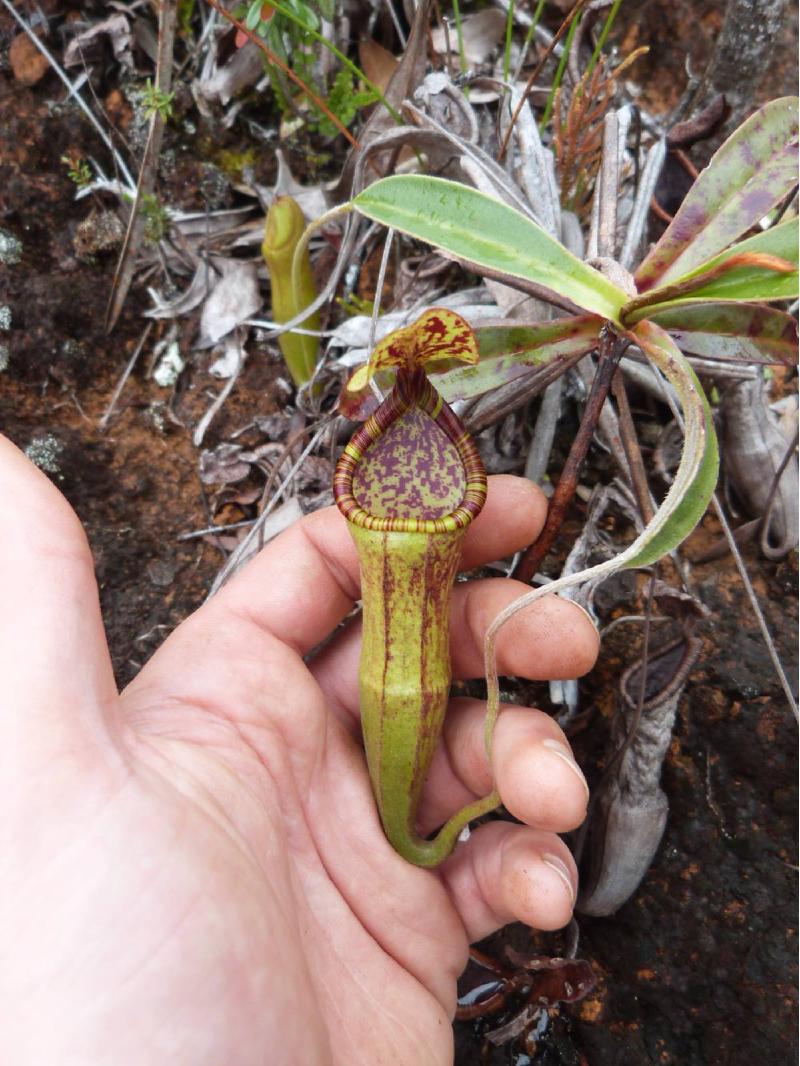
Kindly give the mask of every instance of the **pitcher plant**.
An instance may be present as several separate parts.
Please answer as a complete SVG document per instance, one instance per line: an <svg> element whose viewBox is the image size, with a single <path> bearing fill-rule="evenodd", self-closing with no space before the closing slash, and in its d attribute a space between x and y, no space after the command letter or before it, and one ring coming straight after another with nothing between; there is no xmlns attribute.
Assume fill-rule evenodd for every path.
<svg viewBox="0 0 800 1066"><path fill-rule="evenodd" d="M483 508L488 485L478 450L459 420L429 381L425 371L455 360L477 363L478 346L470 326L454 312L437 308L427 312L415 323L386 337L376 348L362 375L397 369L392 392L356 432L338 462L334 478L334 497L356 544L360 560L363 613L363 638L359 678L362 729L372 786L387 839L405 859L422 866L435 866L450 854L462 830L473 819L499 806L496 792L461 809L429 840L418 833L417 816L420 796L443 725L451 682L449 635L451 595L466 529Z"/></svg>

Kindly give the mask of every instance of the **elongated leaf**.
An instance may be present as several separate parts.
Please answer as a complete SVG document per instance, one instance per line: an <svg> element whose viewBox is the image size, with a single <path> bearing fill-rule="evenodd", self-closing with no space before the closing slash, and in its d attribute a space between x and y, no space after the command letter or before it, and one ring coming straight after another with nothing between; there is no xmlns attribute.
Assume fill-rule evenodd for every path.
<svg viewBox="0 0 800 1066"><path fill-rule="evenodd" d="M635 273L638 290L643 292L683 275L717 254L753 226L791 192L797 181L798 135L798 100L792 96L769 103L743 123L720 148L688 193L669 227Z"/></svg>
<svg viewBox="0 0 800 1066"><path fill-rule="evenodd" d="M579 356L595 348L604 319L594 315L570 317L529 326L519 324L479 326L474 328L480 355L479 362L472 366L459 366L442 373L431 372L430 381L448 403L473 398L527 374L533 369L561 356ZM356 370L339 396L338 411L351 421L364 421L376 408L379 402L367 383L352 389L352 383L361 384ZM387 374L377 380L383 390L388 390L393 382L393 375Z"/></svg>
<svg viewBox="0 0 800 1066"><path fill-rule="evenodd" d="M739 300L746 301L792 299L798 295L798 219L794 218L771 228L735 245L687 274L672 280L669 285L650 290L646 295L652 302L625 316L626 325L630 325L669 307L685 306L707 301ZM772 256L795 265L794 271L786 273L754 265L735 266L723 274L692 290L688 296L674 296L671 291L674 287L713 271L726 261L749 253Z"/></svg>
<svg viewBox="0 0 800 1066"><path fill-rule="evenodd" d="M509 206L466 185L422 175L400 175L383 179L371 185L353 200L353 206L364 215L477 265L527 280L567 299L578 306L616 322L620 309L627 299L626 295L597 271L575 257L537 225Z"/></svg>
<svg viewBox="0 0 800 1066"><path fill-rule="evenodd" d="M642 566L654 562L679 545L703 516L715 488L719 465L718 447L711 414L704 392L692 368L668 334L653 322L644 321L633 331L635 339L645 354L663 373L676 390L683 410L684 424L684 445L680 463L670 490L648 527L626 553L625 567Z"/></svg>
<svg viewBox="0 0 800 1066"><path fill-rule="evenodd" d="M667 330L681 350L705 357L738 359L747 362L764 359L789 365L796 364L798 353L798 330L793 317L779 310L759 304L733 303L705 303L697 305L681 305L648 315L648 319Z"/></svg>
<svg viewBox="0 0 800 1066"><path fill-rule="evenodd" d="M430 380L448 402L473 398L527 374L534 368L549 362L559 356L583 355L596 347L604 319L594 315L576 316L532 326L495 327L489 326L476 328L481 356L477 365L458 367Z"/></svg>
<svg viewBox="0 0 800 1066"><path fill-rule="evenodd" d="M680 463L670 490L646 528L627 549L614 558L585 570L562 577L519 598L497 616L487 630L484 647L487 688L487 711L485 733L487 753L491 754L492 733L500 706L496 650L497 634L513 616L542 597L585 582L598 579L626 568L648 565L676 547L695 526L704 513L715 487L719 462L717 444L710 411L703 391L691 367L666 332L654 323L647 321L640 324L629 336L664 374L677 391L683 411L684 425L684 442Z"/></svg>

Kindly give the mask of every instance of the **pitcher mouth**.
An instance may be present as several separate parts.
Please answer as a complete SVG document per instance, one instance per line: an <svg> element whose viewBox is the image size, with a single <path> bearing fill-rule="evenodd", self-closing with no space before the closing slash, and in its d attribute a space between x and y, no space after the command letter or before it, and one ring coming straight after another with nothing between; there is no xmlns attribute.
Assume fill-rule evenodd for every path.
<svg viewBox="0 0 800 1066"><path fill-rule="evenodd" d="M356 432L339 459L333 479L334 499L339 510L349 522L361 528L382 532L424 533L429 534L452 532L466 528L483 508L487 491L487 478L477 447L457 417L430 383L422 370L400 370L391 394ZM444 515L433 518L406 517L373 514L360 505L354 494L354 479L360 463L368 449L410 408L415 406L428 416L442 432L455 449L462 464L465 486L462 498L457 507Z"/></svg>

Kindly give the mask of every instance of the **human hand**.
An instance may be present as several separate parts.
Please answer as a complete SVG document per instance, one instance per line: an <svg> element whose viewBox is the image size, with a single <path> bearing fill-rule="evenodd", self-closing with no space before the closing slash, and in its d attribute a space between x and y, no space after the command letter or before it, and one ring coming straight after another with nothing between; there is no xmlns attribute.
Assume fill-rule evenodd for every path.
<svg viewBox="0 0 800 1066"><path fill-rule="evenodd" d="M307 666L303 658L346 617L358 595L358 565L345 522L333 507L309 516L274 541L215 597L176 630L121 696L117 694L101 621L91 556L78 520L56 488L11 445L0 437L0 783L4 808L0 826L0 986L4 1059L16 1066L170 1064L192 1066L430 1065L451 1063L456 978L466 963L468 943L515 919L549 930L569 921L576 887L575 864L557 834L581 823L588 793L557 724L541 712L504 706L495 732L493 772L504 804L524 825L496 820L479 828L434 872L409 865L386 842L379 822L359 741L357 698L358 623L348 625ZM508 623L499 640L500 671L534 679L578 676L594 664L599 639L587 617L569 601L547 597ZM492 786L483 748L483 704L454 699L423 797L421 830L426 833ZM467 568L508 554L532 541L542 524L546 504L536 488L520 478L492 477L487 505L466 536L464 562ZM459 584L454 593L452 646L455 678L483 676L482 637L496 613L526 590L518 583L498 578Z"/></svg>

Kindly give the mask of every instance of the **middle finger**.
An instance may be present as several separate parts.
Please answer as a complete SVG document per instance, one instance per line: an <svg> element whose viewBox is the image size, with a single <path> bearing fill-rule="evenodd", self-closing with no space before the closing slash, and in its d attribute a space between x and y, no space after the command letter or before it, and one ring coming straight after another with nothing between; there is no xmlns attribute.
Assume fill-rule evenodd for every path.
<svg viewBox="0 0 800 1066"><path fill-rule="evenodd" d="M535 680L567 679L581 676L593 667L599 648L598 632L586 613L572 602L554 595L542 598L510 620L497 637L498 669L500 673ZM484 676L483 644L487 628L500 611L530 590L528 585L510 579L484 579L456 584L453 591L450 644L453 678L463 680ZM346 717L358 719L358 669L361 641L361 621L359 617L343 630L310 664L310 669L334 708Z"/></svg>

